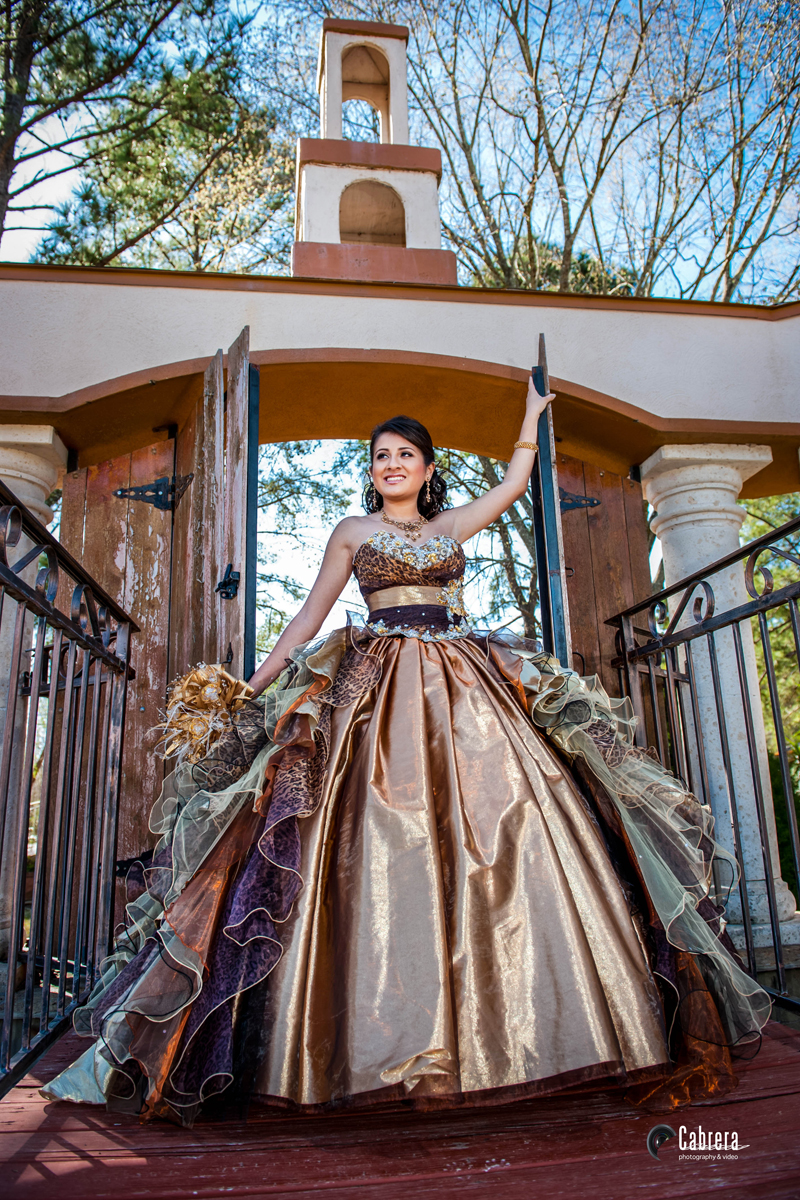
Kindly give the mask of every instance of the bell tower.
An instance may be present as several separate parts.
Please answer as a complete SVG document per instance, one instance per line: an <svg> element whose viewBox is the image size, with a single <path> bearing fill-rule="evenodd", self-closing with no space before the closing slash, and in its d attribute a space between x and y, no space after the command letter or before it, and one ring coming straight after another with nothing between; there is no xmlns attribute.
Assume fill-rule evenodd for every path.
<svg viewBox="0 0 800 1200"><path fill-rule="evenodd" d="M405 26L330 18L323 21L317 85L320 97L320 138L298 140L295 233L292 261L292 275L312 278L456 285L456 261L454 253L442 249L438 197L442 166L440 150L409 145L406 63L408 30ZM343 104L350 99L366 100L379 114L380 143L343 140Z"/></svg>

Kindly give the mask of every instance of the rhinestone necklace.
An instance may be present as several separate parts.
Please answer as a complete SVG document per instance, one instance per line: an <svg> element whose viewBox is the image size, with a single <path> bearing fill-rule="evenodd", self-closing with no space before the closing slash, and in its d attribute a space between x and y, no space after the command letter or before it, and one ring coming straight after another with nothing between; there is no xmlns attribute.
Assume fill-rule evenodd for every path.
<svg viewBox="0 0 800 1200"><path fill-rule="evenodd" d="M382 512L381 518L384 523L391 525L401 530L401 532L413 542L418 540L422 536L421 532L424 525L428 524L428 519L421 515L416 519L409 521L402 521L389 518L386 514Z"/></svg>

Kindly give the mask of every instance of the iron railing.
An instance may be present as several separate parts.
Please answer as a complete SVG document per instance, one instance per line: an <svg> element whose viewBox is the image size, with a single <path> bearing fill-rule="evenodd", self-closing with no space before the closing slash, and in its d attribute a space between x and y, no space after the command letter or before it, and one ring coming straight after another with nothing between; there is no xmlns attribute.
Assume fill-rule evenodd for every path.
<svg viewBox="0 0 800 1200"><path fill-rule="evenodd" d="M655 745L662 761L714 813L716 837L734 853L741 868L737 895L732 893L736 914L729 928L752 976L760 979L778 1006L800 1013L797 982L800 960L791 962L793 984L788 977L781 925L793 924L800 876L797 806L800 736L796 698L800 672L800 556L794 535L800 531L800 517L607 620L616 629L621 692L629 696L638 719L635 739L640 746ZM783 873L793 873L794 897L776 888L775 877L781 875L776 820L780 820L784 845ZM781 641L781 673L775 667L775 637ZM796 960L800 949L794 935L791 952ZM787 714L793 724L788 731L795 745L787 744Z"/></svg>
<svg viewBox="0 0 800 1200"><path fill-rule="evenodd" d="M7 948L5 976L0 978L0 1095L14 1085L46 1047L65 1030L74 1009L84 1002L95 981L100 961L108 953L113 915L116 842L122 747L131 635L138 627L4 485L0 483L0 926L0 938ZM9 562L13 546L20 557Z"/></svg>

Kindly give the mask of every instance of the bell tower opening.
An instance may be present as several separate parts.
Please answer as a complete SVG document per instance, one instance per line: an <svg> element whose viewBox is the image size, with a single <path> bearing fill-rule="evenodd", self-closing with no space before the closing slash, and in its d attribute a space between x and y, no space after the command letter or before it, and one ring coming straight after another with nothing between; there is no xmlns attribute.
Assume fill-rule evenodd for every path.
<svg viewBox="0 0 800 1200"><path fill-rule="evenodd" d="M341 195L339 208L340 242L361 243L406 247L405 206L396 191L388 185L372 180L361 180L347 186Z"/></svg>
<svg viewBox="0 0 800 1200"><path fill-rule="evenodd" d="M342 115L343 135L343 140L379 144L381 140L381 121L379 111L368 101L353 98L344 102Z"/></svg>
<svg viewBox="0 0 800 1200"><path fill-rule="evenodd" d="M341 65L342 87L342 103L352 100L366 101L378 112L380 126L380 142L388 144L391 140L390 115L390 68L385 54L375 46L356 44L343 50Z"/></svg>

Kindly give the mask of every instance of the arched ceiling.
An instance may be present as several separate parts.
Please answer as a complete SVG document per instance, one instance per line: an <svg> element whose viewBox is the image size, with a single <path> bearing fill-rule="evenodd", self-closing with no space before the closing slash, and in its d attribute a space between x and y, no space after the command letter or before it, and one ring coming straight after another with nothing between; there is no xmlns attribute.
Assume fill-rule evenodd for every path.
<svg viewBox="0 0 800 1200"><path fill-rule="evenodd" d="M492 362L404 351L329 348L253 351L250 358L260 369L260 441L366 437L375 423L402 412L418 418L429 427L435 444L507 459L516 438L524 408L527 372ZM772 446L773 463L748 483L745 495L755 496L796 490L800 485L796 434L755 421L748 430L741 422L661 419L631 405L568 380L552 377L551 384L557 396L553 420L560 451L624 476L665 443L756 442ZM208 360L192 359L99 384L51 402L48 411L0 411L0 420L52 424L78 457L75 465L88 465L169 436L172 427L180 427L202 390L202 374Z"/></svg>

